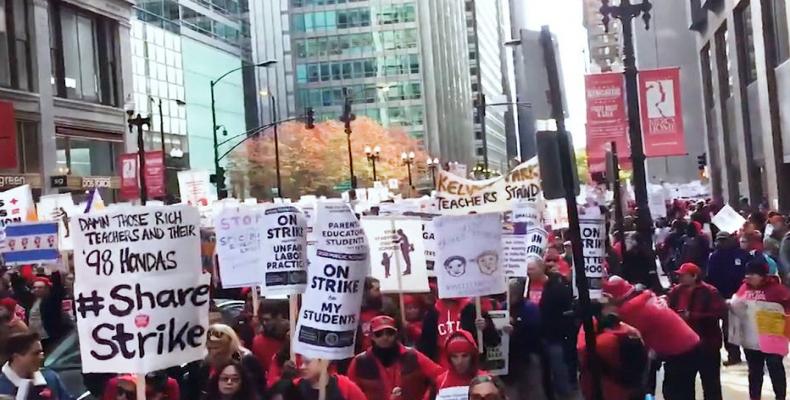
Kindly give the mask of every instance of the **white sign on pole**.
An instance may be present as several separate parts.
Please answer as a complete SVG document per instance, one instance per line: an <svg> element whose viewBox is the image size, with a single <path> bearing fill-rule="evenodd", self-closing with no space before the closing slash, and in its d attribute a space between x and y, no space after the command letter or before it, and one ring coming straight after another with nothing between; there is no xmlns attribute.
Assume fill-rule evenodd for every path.
<svg viewBox="0 0 790 400"><path fill-rule="evenodd" d="M314 251L308 254L310 261L308 267L308 285L302 298L303 302L299 315L297 328L292 340L294 352L310 358L319 358L329 360L345 359L354 356L354 344L364 288L364 281L369 269L369 250L365 235L353 212L347 204L335 201L324 201L317 204L316 227L317 242Z"/></svg>
<svg viewBox="0 0 790 400"><path fill-rule="evenodd" d="M379 280L381 291L387 293L423 293L429 291L427 272L426 268L424 242L422 238L423 221L415 218L363 217L360 224L364 230L370 247L371 265L371 275Z"/></svg>
<svg viewBox="0 0 790 400"><path fill-rule="evenodd" d="M605 221L600 217L595 219L580 219L579 223L580 227L585 269L585 274L588 284L591 299L598 299L602 297L602 287L604 276L605 248Z"/></svg>
<svg viewBox="0 0 790 400"><path fill-rule="evenodd" d="M434 224L437 248L437 254L435 270L437 276L438 294L440 298L450 298L484 296L502 293L505 291L505 275L502 265L502 245L501 241L502 231L499 213L495 213L455 216L444 216L434 219Z"/></svg>
<svg viewBox="0 0 790 400"><path fill-rule="evenodd" d="M74 204L71 193L64 193L62 194L54 194L41 196L37 209L38 217L39 221L57 221L59 229L59 248L62 250L73 250L73 239L70 229L70 221L77 215L82 214L84 210Z"/></svg>
<svg viewBox="0 0 790 400"><path fill-rule="evenodd" d="M546 248L548 244L548 234L544 229L536 227L528 230L526 234L502 234L503 261L503 265L506 276L519 277L525 277L527 274L527 268L530 258L535 258L542 259Z"/></svg>
<svg viewBox="0 0 790 400"><path fill-rule="evenodd" d="M651 216L653 219L664 218L667 216L666 199L664 191L661 186L655 186L650 189L649 194L649 207Z"/></svg>
<svg viewBox="0 0 790 400"><path fill-rule="evenodd" d="M521 223L525 224L526 229L530 229L534 227L538 227L543 228L543 223L541 214L536 203L522 200L513 201L513 208L512 223Z"/></svg>
<svg viewBox="0 0 790 400"><path fill-rule="evenodd" d="M306 222L304 216L296 207L288 205L268 205L264 212L266 229L263 244L264 251L262 257L266 261L263 279L264 296L299 294L304 292L307 281L307 273L306 269L307 257Z"/></svg>
<svg viewBox="0 0 790 400"><path fill-rule="evenodd" d="M428 277L435 277L436 275L435 271L436 249L435 233L434 231L433 220L426 219L422 221L422 232L423 244L425 252L425 261Z"/></svg>
<svg viewBox="0 0 790 400"><path fill-rule="evenodd" d="M187 171L178 171L178 177L179 189L181 198L184 203L195 206L209 206L213 200L218 198L212 189L208 170L189 170Z"/></svg>
<svg viewBox="0 0 790 400"><path fill-rule="evenodd" d="M71 222L75 251L75 306L83 372L106 373L128 372L141 374L180 365L200 359L204 356L209 304L210 276L200 272L199 216L196 209L186 206L137 207L76 216Z"/></svg>
<svg viewBox="0 0 790 400"><path fill-rule="evenodd" d="M263 237L267 227L262 207L254 206L239 206L235 207L225 207L215 214L214 218L216 237L216 250L219 269L219 273L223 288L253 287L263 282L263 276L267 260L264 256Z"/></svg>
<svg viewBox="0 0 790 400"><path fill-rule="evenodd" d="M729 205L725 205L710 221L719 228L719 230L732 234L738 232L746 221L746 219L742 216Z"/></svg>
<svg viewBox="0 0 790 400"><path fill-rule="evenodd" d="M501 340L499 345L493 346L485 346L486 357L483 367L489 374L499 376L508 374L509 370L509 335L504 330L504 326L509 325L510 321L510 316L508 310L493 310L488 312L489 317L491 318L494 325Z"/></svg>

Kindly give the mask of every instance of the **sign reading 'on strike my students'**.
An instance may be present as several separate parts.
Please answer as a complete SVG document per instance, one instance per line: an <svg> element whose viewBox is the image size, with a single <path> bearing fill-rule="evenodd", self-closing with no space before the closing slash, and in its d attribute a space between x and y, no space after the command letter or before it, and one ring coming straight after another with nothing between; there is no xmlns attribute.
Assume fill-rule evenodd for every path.
<svg viewBox="0 0 790 400"><path fill-rule="evenodd" d="M145 373L187 363L204 356L209 302L210 276L200 272L199 216L196 209L186 206L165 207L132 207L119 211L80 215L71 220L71 231L74 235L75 282L74 295L83 372L108 373Z"/></svg>

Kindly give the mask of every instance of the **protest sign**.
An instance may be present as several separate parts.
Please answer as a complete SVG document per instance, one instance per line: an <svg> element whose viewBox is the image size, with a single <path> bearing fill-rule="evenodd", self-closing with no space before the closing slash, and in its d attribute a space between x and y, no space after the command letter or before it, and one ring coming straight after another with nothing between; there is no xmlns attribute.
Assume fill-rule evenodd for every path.
<svg viewBox="0 0 790 400"><path fill-rule="evenodd" d="M423 219L422 224L422 234L425 257L426 268L428 277L436 277L434 268L436 256L436 246L434 228L432 219Z"/></svg>
<svg viewBox="0 0 790 400"><path fill-rule="evenodd" d="M469 386L458 386L456 387L451 387L440 389L437 394L436 400L468 400L468 396Z"/></svg>
<svg viewBox="0 0 790 400"><path fill-rule="evenodd" d="M14 223L10 224L5 227L5 245L3 251L3 257L5 264L10 265L39 264L57 262L59 257L58 242L58 222L31 222L29 223Z"/></svg>
<svg viewBox="0 0 790 400"><path fill-rule="evenodd" d="M216 239L216 249L220 276L223 288L232 288L256 286L263 281L263 274L266 263L263 253L262 235L264 234L266 227L262 208L255 206L241 206L237 207L225 207L214 216Z"/></svg>
<svg viewBox="0 0 790 400"><path fill-rule="evenodd" d="M204 357L209 303L210 277L196 269L200 262L199 216L196 209L186 206L138 207L76 216L71 222L75 248L75 306L83 372L108 373L128 372L141 374L184 364Z"/></svg>
<svg viewBox="0 0 790 400"><path fill-rule="evenodd" d="M556 230L570 227L569 226L569 220L566 202L564 199L558 199L554 200L545 201L546 211L546 223Z"/></svg>
<svg viewBox="0 0 790 400"><path fill-rule="evenodd" d="M379 279L381 291L385 293L421 293L429 291L427 271L426 267L424 242L421 238L423 233L423 223L420 219L412 218L382 217L362 217L361 224L370 247L371 269L371 276Z"/></svg>
<svg viewBox="0 0 790 400"><path fill-rule="evenodd" d="M650 210L651 216L654 219L663 218L667 217L666 200L664 189L660 186L652 186L649 192L649 203L648 205Z"/></svg>
<svg viewBox="0 0 790 400"><path fill-rule="evenodd" d="M82 214L83 210L74 204L71 193L62 193L64 194L42 195L37 208L38 220L43 221L58 221L59 245L60 250L73 250L73 242L70 230L70 221L75 215Z"/></svg>
<svg viewBox="0 0 790 400"><path fill-rule="evenodd" d="M473 211L478 213L497 212L507 212L511 210L513 200L518 199L530 202L539 202L542 198L542 194L537 157L521 164L504 176L479 181L469 180L440 169L437 184L437 193L436 198L439 212L445 215L463 215Z"/></svg>
<svg viewBox="0 0 790 400"><path fill-rule="evenodd" d="M436 265L435 271L437 276L438 294L440 298L450 298L484 296L503 293L505 289L504 272L502 266L502 245L501 241L502 231L499 213L489 213L458 216L444 216L436 218L434 222L437 250Z"/></svg>
<svg viewBox="0 0 790 400"><path fill-rule="evenodd" d="M203 272L209 273L213 273L214 267L214 259L216 255L215 248L216 250L216 236L213 228L200 228L200 235L201 263Z"/></svg>
<svg viewBox="0 0 790 400"><path fill-rule="evenodd" d="M747 220L743 217L729 205L727 203L711 220L712 223L717 226L720 230L731 234L736 233L741 229L746 221Z"/></svg>
<svg viewBox="0 0 790 400"><path fill-rule="evenodd" d="M588 284L591 299L597 299L602 297L602 287L604 276L605 248L605 222L601 217L594 219L580 219L579 223L580 227L585 269L585 274Z"/></svg>
<svg viewBox="0 0 790 400"><path fill-rule="evenodd" d="M537 227L531 229L525 234L502 234L503 266L505 275L509 277L523 277L527 275L527 266L531 258L543 259L544 253L548 243L548 233L542 228Z"/></svg>
<svg viewBox="0 0 790 400"><path fill-rule="evenodd" d="M735 297L729 312L729 342L751 350L757 350L771 354L778 354L784 356L788 354L788 338L786 334L787 323L783 306L777 303L761 301L747 300Z"/></svg>
<svg viewBox="0 0 790 400"><path fill-rule="evenodd" d="M36 212L34 203L32 197L30 186L26 184L8 190L0 193L0 228L12 223L16 223L36 220Z"/></svg>
<svg viewBox="0 0 790 400"><path fill-rule="evenodd" d="M190 170L186 171L178 171L178 177L179 189L181 198L184 203L195 206L206 206L210 205L212 200L217 198L212 190L208 171L204 170Z"/></svg>
<svg viewBox="0 0 790 400"><path fill-rule="evenodd" d="M265 267L263 271L263 282L264 296L286 295L303 293L307 282L306 264L307 258L306 222L304 216L296 207L289 205L268 205L264 212L265 228L263 242L264 251L262 257L265 261Z"/></svg>
<svg viewBox="0 0 790 400"><path fill-rule="evenodd" d="M292 344L295 353L311 358L319 358L329 360L345 359L354 356L354 345L364 287L364 281L369 269L369 251L364 232L349 205L335 201L318 202L316 209L316 231L317 241L314 252L308 253L308 284L302 298L303 302Z"/></svg>
<svg viewBox="0 0 790 400"><path fill-rule="evenodd" d="M543 227L543 219L536 203L522 200L517 200L513 202L512 222L514 225L514 233L524 233L528 229L535 227Z"/></svg>
<svg viewBox="0 0 790 400"><path fill-rule="evenodd" d="M510 316L508 310L493 310L488 312L489 317L491 318L498 335L500 336L500 344L495 346L485 346L485 351L486 357L482 369L487 371L492 375L507 375L509 370L509 335L503 331L505 326L510 324Z"/></svg>

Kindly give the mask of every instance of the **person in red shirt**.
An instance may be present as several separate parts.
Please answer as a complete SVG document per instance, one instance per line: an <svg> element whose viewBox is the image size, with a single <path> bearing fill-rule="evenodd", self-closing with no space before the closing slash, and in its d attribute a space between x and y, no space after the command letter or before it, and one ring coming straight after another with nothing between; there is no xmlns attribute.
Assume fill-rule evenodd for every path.
<svg viewBox="0 0 790 400"><path fill-rule="evenodd" d="M412 345L418 342L422 332L422 325L424 313L424 305L422 295L410 295L404 294L403 297L404 311L404 315L406 322L405 342L409 345Z"/></svg>
<svg viewBox="0 0 790 400"><path fill-rule="evenodd" d="M763 257L756 257L747 263L744 282L730 301L730 309L736 314L745 318L746 308L746 301L768 302L780 304L784 309L786 315L790 313L790 289L782 285L776 277L769 275L769 266ZM787 379L781 355L766 353L759 350L744 349L748 366L749 393L751 399L760 399L762 390L764 370L767 367L777 399L784 399L786 395Z"/></svg>
<svg viewBox="0 0 790 400"><path fill-rule="evenodd" d="M476 318L477 312L474 302L469 298L454 298L452 299L437 299L433 308L426 311L423 321L421 337L417 345L418 350L444 367L448 367L443 352L445 343L450 335L457 331L462 330L469 332L475 332L480 328L483 332L483 339L486 346L495 346L499 344L500 338L490 317L484 311L481 318Z"/></svg>
<svg viewBox="0 0 790 400"><path fill-rule="evenodd" d="M479 354L477 345L473 335L469 332L462 329L451 334L447 339L444 346L444 352L448 366L447 371L438 376L435 380L435 392L440 396L445 392L461 392L460 387L465 392L473 378L480 375L484 375L487 373L479 369Z"/></svg>
<svg viewBox="0 0 790 400"><path fill-rule="evenodd" d="M288 319L288 305L286 301L265 299L261 303L259 311L259 321L261 325L261 331L253 338L251 350L264 370L267 371L274 355L278 353L284 345L287 338L287 333L289 328Z"/></svg>
<svg viewBox="0 0 790 400"><path fill-rule="evenodd" d="M685 377L687 385L693 386L697 371L700 375L705 400L722 400L722 393L720 376L721 362L720 350L722 345L722 332L720 324L727 311L726 303L716 288L702 281L700 268L692 263L683 263L676 272L680 283L672 287L667 297L669 307L677 312L699 336L701 342L695 358L697 365L693 368L689 368Z"/></svg>
<svg viewBox="0 0 790 400"><path fill-rule="evenodd" d="M296 385L302 400L319 400L320 379L322 374L322 362L318 359L312 359L302 356L302 362L300 370L301 374L301 378L296 381ZM350 379L346 376L338 374L334 372L328 372L328 377L325 389L325 400L369 400L358 386Z"/></svg>
<svg viewBox="0 0 790 400"><path fill-rule="evenodd" d="M444 372L444 369L416 350L405 347L398 342L396 324L394 319L388 316L376 316L371 322L372 346L364 352L356 356L352 361L348 370L348 377L358 385L369 399L398 400L414 399L418 400L424 397L429 388L428 383Z"/></svg>
<svg viewBox="0 0 790 400"><path fill-rule="evenodd" d="M572 275L571 270L570 264L562 257L558 248L554 246L547 247L546 253L544 259L547 265L547 270L555 270L560 274L567 279L570 279Z"/></svg>

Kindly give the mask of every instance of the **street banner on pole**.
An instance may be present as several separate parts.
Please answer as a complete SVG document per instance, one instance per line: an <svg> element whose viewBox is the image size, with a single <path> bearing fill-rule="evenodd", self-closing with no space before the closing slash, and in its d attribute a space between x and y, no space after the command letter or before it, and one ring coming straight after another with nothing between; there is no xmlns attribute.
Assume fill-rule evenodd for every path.
<svg viewBox="0 0 790 400"><path fill-rule="evenodd" d="M273 204L266 207L264 211L265 233L263 241L265 268L263 272L263 296L270 296L299 294L304 292L307 281L307 247L306 230L307 224L303 213L294 206L282 204Z"/></svg>
<svg viewBox="0 0 790 400"><path fill-rule="evenodd" d="M604 278L605 246L605 222L603 218L596 218L594 219L580 219L579 222L583 251L585 271L585 275L587 280L591 299L598 299L602 297L602 286Z"/></svg>
<svg viewBox="0 0 790 400"><path fill-rule="evenodd" d="M148 198L160 197L164 197L166 193L165 168L164 161L164 152L160 150L161 151L153 151L145 152L145 179Z"/></svg>
<svg viewBox="0 0 790 400"><path fill-rule="evenodd" d="M679 156L688 154L685 144L683 117L681 101L680 72L680 67L673 67L651 70L640 70L638 75L639 83L639 95L642 124L644 151L646 157Z"/></svg>
<svg viewBox="0 0 790 400"><path fill-rule="evenodd" d="M512 202L516 199L536 203L541 201L542 195L537 156L519 165L506 175L485 180L478 181L466 179L442 170L439 172L436 197L440 214L445 215L465 215L471 212L482 213L496 213L512 211Z"/></svg>
<svg viewBox="0 0 790 400"><path fill-rule="evenodd" d="M426 269L424 239L422 241L423 227L423 221L416 218L362 217L361 224L370 246L371 266L371 276L379 280L381 291L385 293L422 293L429 292L428 278Z"/></svg>
<svg viewBox="0 0 790 400"><path fill-rule="evenodd" d="M225 207L214 216L216 239L216 250L219 267L219 273L223 288L256 287L263 282L263 275L267 260L263 253L263 236L267 228L264 219L262 207L254 206L241 206L237 207Z"/></svg>
<svg viewBox="0 0 790 400"><path fill-rule="evenodd" d="M446 216L438 217L434 221L437 249L437 254L435 270L437 276L438 294L439 298L452 298L486 296L505 292L505 275L502 265L502 231L499 213L489 213L458 216Z"/></svg>
<svg viewBox="0 0 790 400"><path fill-rule="evenodd" d="M16 169L18 165L16 121L15 114L14 103L10 101L0 101L0 169Z"/></svg>
<svg viewBox="0 0 790 400"><path fill-rule="evenodd" d="M196 209L186 206L132 207L121 210L80 215L71 220L75 249L75 281L74 292L82 369L86 373L146 373L192 362L204 357L209 304L210 276L200 272L199 216Z"/></svg>
<svg viewBox="0 0 790 400"><path fill-rule="evenodd" d="M295 353L311 358L330 360L346 359L354 356L354 346L364 288L364 280L368 274L370 261L369 250L365 235L355 215L347 203L336 201L322 201L317 204L315 225L317 241L314 251L308 252L308 284L304 294L295 334L292 338L292 345Z"/></svg>
<svg viewBox="0 0 790 400"><path fill-rule="evenodd" d="M119 157L120 183L120 197L124 200L130 200L139 198L138 171L139 173L138 162L138 157L136 153L120 154Z"/></svg>
<svg viewBox="0 0 790 400"><path fill-rule="evenodd" d="M587 109L587 153L590 172L605 172L605 155L608 145L614 140L617 144L619 161L621 166L631 165L629 155L629 143L627 137L628 124L625 104L624 78L622 73L589 74L585 78Z"/></svg>
<svg viewBox="0 0 790 400"><path fill-rule="evenodd" d="M57 262L60 254L58 248L58 222L31 222L29 223L17 223L11 224L5 227L5 244L3 252L3 257L5 264L10 265L39 264Z"/></svg>

